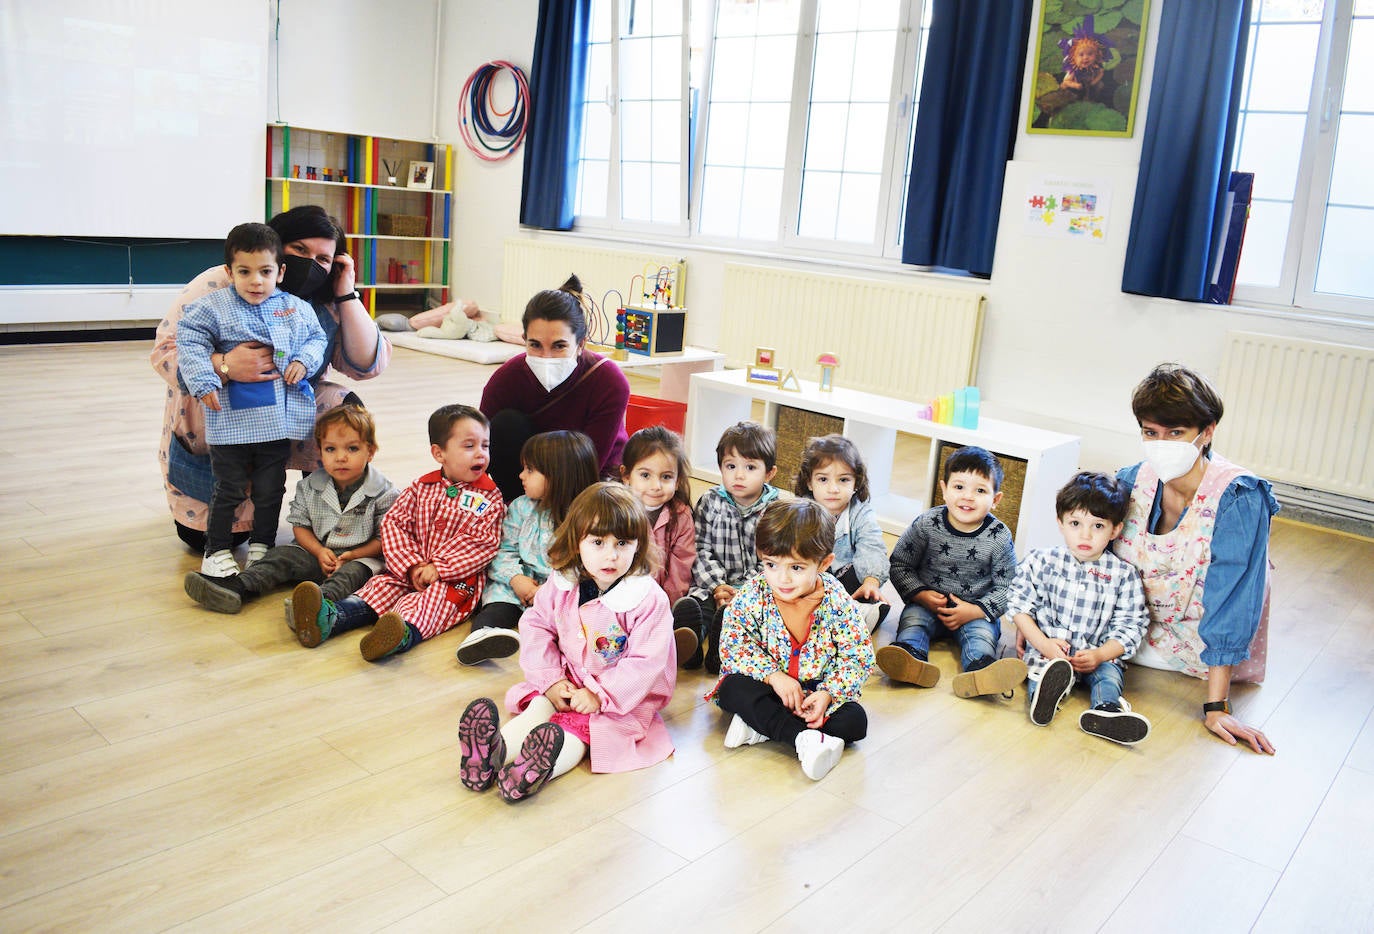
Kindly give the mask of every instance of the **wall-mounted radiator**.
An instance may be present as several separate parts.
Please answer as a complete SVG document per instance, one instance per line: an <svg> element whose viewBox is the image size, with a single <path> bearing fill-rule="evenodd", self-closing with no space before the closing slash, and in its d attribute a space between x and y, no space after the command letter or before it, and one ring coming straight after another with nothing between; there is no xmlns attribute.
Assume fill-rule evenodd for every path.
<svg viewBox="0 0 1374 934"><path fill-rule="evenodd" d="M721 347L731 367L753 364L755 346L767 346L776 350L775 367L794 370L800 378L813 381L819 378L818 354L835 353L840 361L835 383L861 390L911 400L926 400L975 382L985 296L973 291L812 273L782 268L727 263L724 276Z"/></svg>
<svg viewBox="0 0 1374 934"><path fill-rule="evenodd" d="M1374 502L1374 349L1243 332L1230 332L1220 375L1220 390L1226 407L1218 436L1218 450L1226 457L1270 479Z"/></svg>
<svg viewBox="0 0 1374 934"><path fill-rule="evenodd" d="M601 306L606 291L618 290L626 302L634 303L638 297L628 294L632 278L645 273L646 266L656 270L660 264L677 262L677 257L585 246L565 242L510 238L504 242L502 321L518 322L529 299L541 290L558 288L571 274L576 273L583 284L586 294ZM690 308L690 293L685 303Z"/></svg>

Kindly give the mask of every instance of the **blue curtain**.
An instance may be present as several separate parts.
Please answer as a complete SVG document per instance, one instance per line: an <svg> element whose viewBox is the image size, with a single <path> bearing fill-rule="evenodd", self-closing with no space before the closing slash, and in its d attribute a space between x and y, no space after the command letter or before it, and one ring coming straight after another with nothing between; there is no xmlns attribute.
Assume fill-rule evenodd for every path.
<svg viewBox="0 0 1374 934"><path fill-rule="evenodd" d="M1250 16L1250 0L1213 0L1198 4L1166 0L1163 6L1140 165L1122 283L1125 292L1190 301L1205 301L1213 266L1223 244L1222 220L1237 124Z"/></svg>
<svg viewBox="0 0 1374 934"><path fill-rule="evenodd" d="M529 81L531 98L530 124L525 146L520 223L545 229L568 230L573 226L578 154L581 140L582 106L586 77L590 0L541 0Z"/></svg>
<svg viewBox="0 0 1374 934"><path fill-rule="evenodd" d="M913 150L901 257L904 263L948 267L986 277L991 274L1006 163L1014 149L1031 15L1032 0L934 0Z"/></svg>

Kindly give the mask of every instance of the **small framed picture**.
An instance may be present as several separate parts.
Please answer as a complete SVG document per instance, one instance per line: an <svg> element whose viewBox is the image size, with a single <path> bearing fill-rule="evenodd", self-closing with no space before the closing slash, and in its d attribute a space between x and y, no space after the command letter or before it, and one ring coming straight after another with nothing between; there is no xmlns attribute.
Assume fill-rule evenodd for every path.
<svg viewBox="0 0 1374 934"><path fill-rule="evenodd" d="M780 369L770 366L754 365L746 368L746 381L753 383L776 387L780 386L782 375Z"/></svg>
<svg viewBox="0 0 1374 934"><path fill-rule="evenodd" d="M428 190L433 188L434 163L427 161L410 161L407 187L411 189L424 189Z"/></svg>
<svg viewBox="0 0 1374 934"><path fill-rule="evenodd" d="M755 354L755 365L759 367L773 367L775 353L772 348L762 347L756 347Z"/></svg>

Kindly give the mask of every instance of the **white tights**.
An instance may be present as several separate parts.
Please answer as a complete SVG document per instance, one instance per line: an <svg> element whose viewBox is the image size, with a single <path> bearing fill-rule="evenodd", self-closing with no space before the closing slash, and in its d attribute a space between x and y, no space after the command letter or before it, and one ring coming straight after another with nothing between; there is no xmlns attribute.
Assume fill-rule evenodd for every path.
<svg viewBox="0 0 1374 934"><path fill-rule="evenodd" d="M527 735L539 724L548 722L555 711L554 704L541 694L531 700L525 710L507 722L500 730L506 746L506 764L513 759ZM564 742L550 778L555 778L573 769L587 753L587 745L570 732L564 731Z"/></svg>

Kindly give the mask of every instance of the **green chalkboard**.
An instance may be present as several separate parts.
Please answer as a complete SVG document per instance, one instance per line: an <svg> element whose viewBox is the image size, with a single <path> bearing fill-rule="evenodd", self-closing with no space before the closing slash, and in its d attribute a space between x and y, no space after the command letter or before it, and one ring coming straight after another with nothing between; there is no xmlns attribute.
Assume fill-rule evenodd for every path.
<svg viewBox="0 0 1374 934"><path fill-rule="evenodd" d="M184 284L209 267L223 262L223 239L3 236L0 240L0 285L17 286L48 285L125 285L144 286Z"/></svg>

